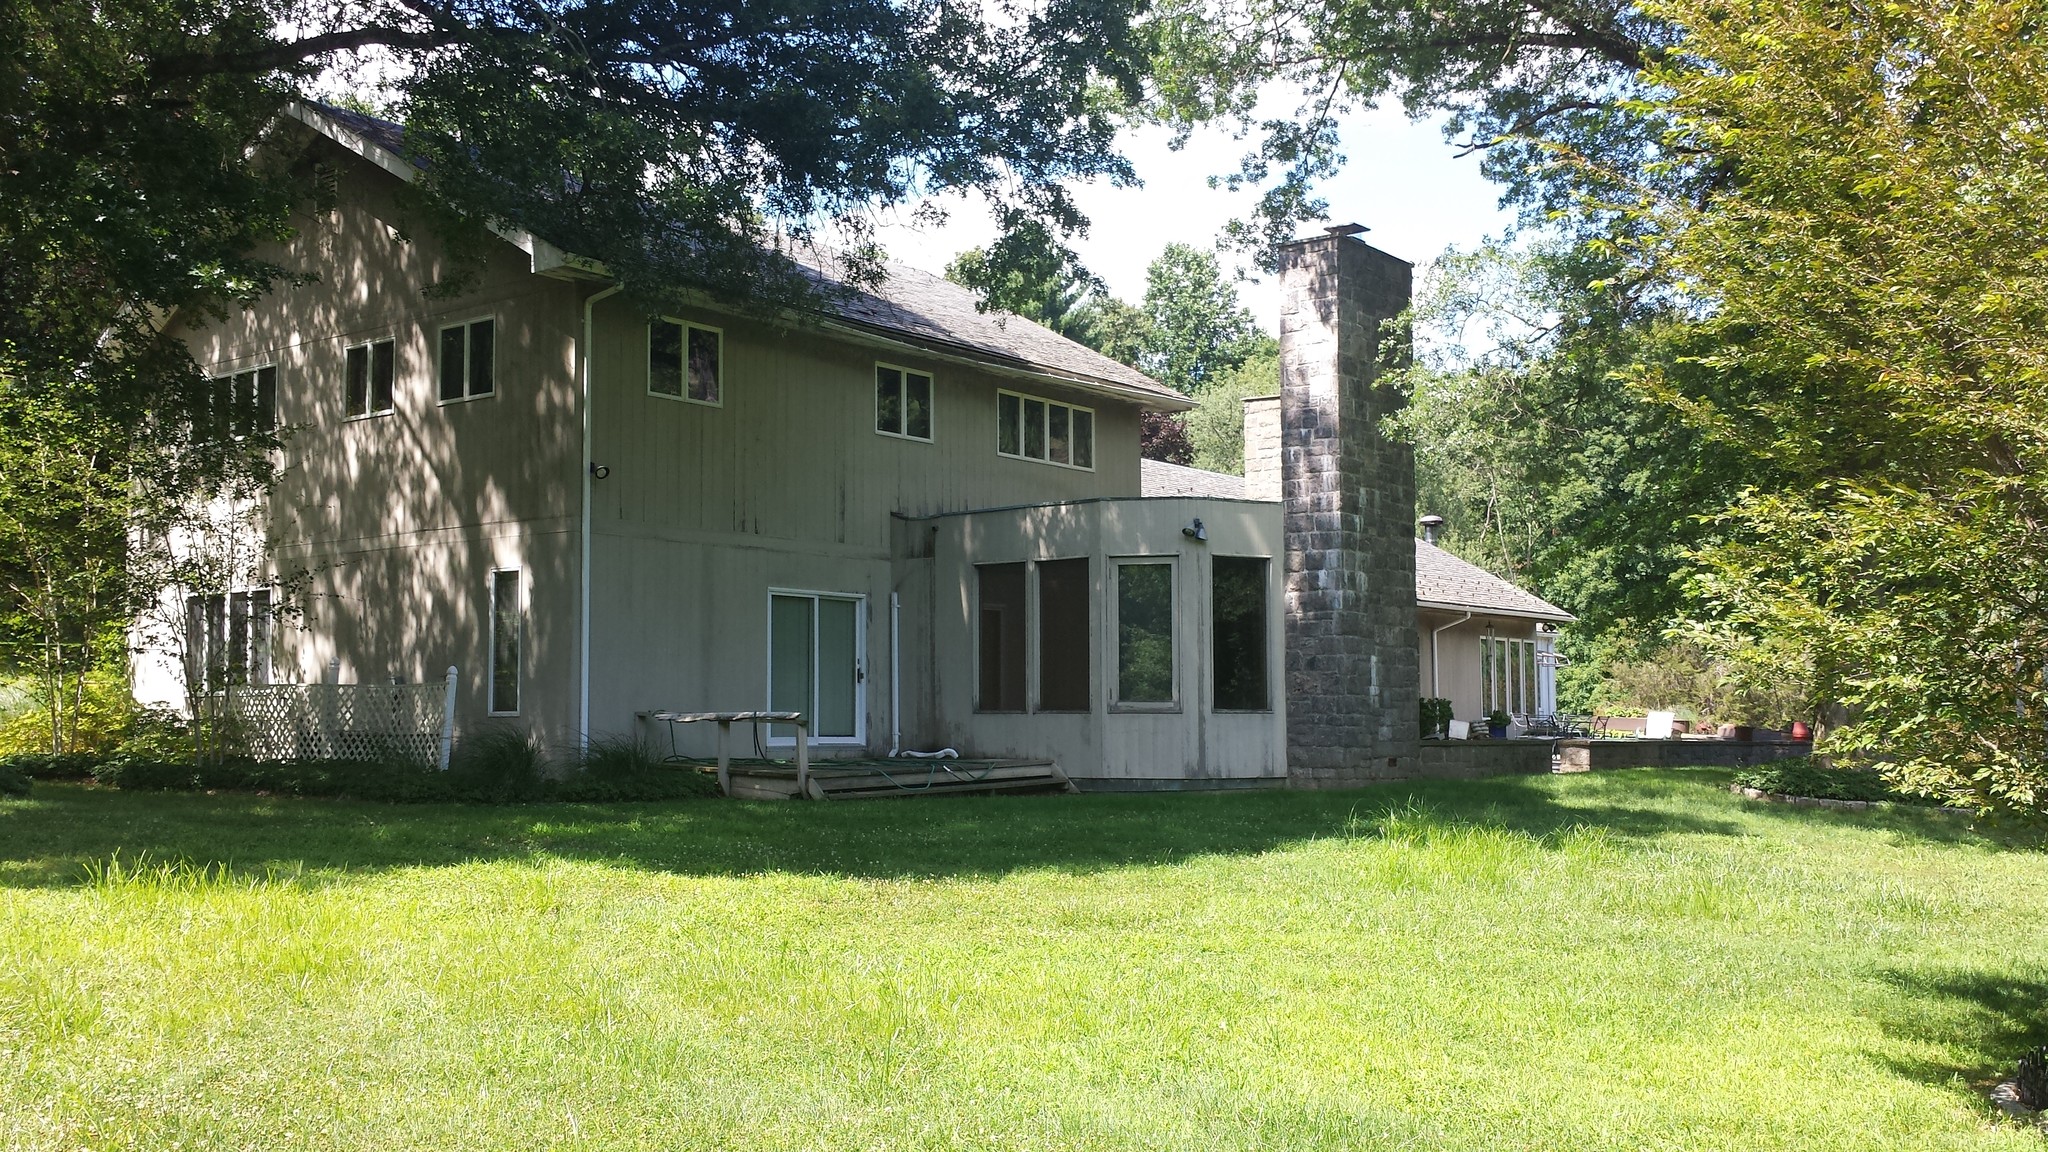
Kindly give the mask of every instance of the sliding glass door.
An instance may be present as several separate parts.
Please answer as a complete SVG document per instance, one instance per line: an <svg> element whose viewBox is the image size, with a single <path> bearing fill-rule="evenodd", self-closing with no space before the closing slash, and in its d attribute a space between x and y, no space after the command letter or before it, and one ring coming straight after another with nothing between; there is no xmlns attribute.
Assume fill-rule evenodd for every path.
<svg viewBox="0 0 2048 1152"><path fill-rule="evenodd" d="M769 710L803 712L811 720L811 743L858 744L864 742L864 601L861 597L823 593L776 591L771 594L769 621ZM788 724L771 728L771 739L793 744L796 729Z"/></svg>

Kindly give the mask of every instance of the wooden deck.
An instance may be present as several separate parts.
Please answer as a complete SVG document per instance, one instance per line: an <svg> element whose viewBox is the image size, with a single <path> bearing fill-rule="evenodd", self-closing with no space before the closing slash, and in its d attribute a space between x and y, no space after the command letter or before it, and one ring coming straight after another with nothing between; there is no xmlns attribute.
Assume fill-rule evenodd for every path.
<svg viewBox="0 0 2048 1152"><path fill-rule="evenodd" d="M932 760L903 758L848 761L814 761L809 765L805 798L816 800L876 799L975 793L1070 792L1076 790L1062 771L1051 760ZM740 799L781 800L799 798L798 769L792 762L734 759L728 765L729 795Z"/></svg>

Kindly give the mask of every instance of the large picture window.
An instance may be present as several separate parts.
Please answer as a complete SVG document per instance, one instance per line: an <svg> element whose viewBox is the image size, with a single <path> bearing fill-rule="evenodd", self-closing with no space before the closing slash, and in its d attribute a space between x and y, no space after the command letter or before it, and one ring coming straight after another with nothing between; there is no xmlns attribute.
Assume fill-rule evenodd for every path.
<svg viewBox="0 0 2048 1152"><path fill-rule="evenodd" d="M1533 639L1487 637L1481 639L1482 706L1485 711L1504 710L1513 715L1526 715L1538 711L1536 644Z"/></svg>
<svg viewBox="0 0 2048 1152"><path fill-rule="evenodd" d="M517 569L496 571L491 574L490 599L489 710L492 715L515 715L520 710L523 617L520 574Z"/></svg>
<svg viewBox="0 0 2048 1152"><path fill-rule="evenodd" d="M391 412L394 408L395 368L395 341L387 339L349 347L345 351L345 415L350 418L364 417Z"/></svg>
<svg viewBox="0 0 2048 1152"><path fill-rule="evenodd" d="M1132 705L1162 705L1175 703L1174 595L1172 562L1162 561L1123 561L1116 564L1116 596L1118 661L1117 702Z"/></svg>
<svg viewBox="0 0 2048 1152"><path fill-rule="evenodd" d="M1020 563L977 565L978 667L977 711L985 712L1023 712L1026 708L1026 564Z"/></svg>
<svg viewBox="0 0 2048 1152"><path fill-rule="evenodd" d="M1038 708L1042 711L1086 712L1091 708L1090 660L1089 561L1085 558L1039 561L1036 565L1039 614Z"/></svg>
<svg viewBox="0 0 2048 1152"><path fill-rule="evenodd" d="M492 395L495 387L495 320L486 318L441 328L439 335L439 401L446 403Z"/></svg>
<svg viewBox="0 0 2048 1152"><path fill-rule="evenodd" d="M1262 711L1270 709L1268 673L1267 588L1268 561L1263 558L1215 557L1212 564L1212 660L1214 709L1230 711Z"/></svg>
<svg viewBox="0 0 2048 1152"><path fill-rule="evenodd" d="M722 406L722 330L692 323L663 319L649 324L649 390L651 394L713 406Z"/></svg>
<svg viewBox="0 0 2048 1152"><path fill-rule="evenodd" d="M1094 414L1091 409L1010 392L998 392L998 455L1093 470Z"/></svg>
<svg viewBox="0 0 2048 1152"><path fill-rule="evenodd" d="M876 429L878 433L928 442L932 440L932 377L928 374L890 365L876 365Z"/></svg>

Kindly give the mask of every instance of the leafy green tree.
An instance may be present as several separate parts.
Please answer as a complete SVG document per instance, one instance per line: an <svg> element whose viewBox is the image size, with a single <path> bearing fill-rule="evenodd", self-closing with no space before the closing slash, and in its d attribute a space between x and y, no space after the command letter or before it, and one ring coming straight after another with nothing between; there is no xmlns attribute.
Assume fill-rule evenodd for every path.
<svg viewBox="0 0 2048 1152"><path fill-rule="evenodd" d="M1318 0L1162 0L1152 16L1154 93L1149 112L1184 134L1203 124L1224 123L1255 138L1255 146L1223 183L1262 190L1255 209L1229 229L1239 246L1262 260L1304 220L1323 218L1326 206L1313 187L1341 165L1337 117L1349 107L1395 98L1413 116L1444 114L1447 136L1478 154L1483 171L1535 219L1569 211L1559 223L1594 235L1617 222L1618 213L1597 220L1579 201L1592 173L1635 173L1657 158L1660 124L1640 102L1639 69L1661 58L1678 36L1672 22L1635 4L1610 0ZM1261 104L1289 90L1299 93L1300 105L1291 115L1274 115Z"/></svg>
<svg viewBox="0 0 2048 1152"><path fill-rule="evenodd" d="M988 249L976 248L960 253L945 268L945 278L977 291L984 306L1011 312L1068 337L1081 340L1086 335L1091 315L1085 307L1101 289L1100 280L1088 273L1071 250L1057 241L1045 227L1027 225Z"/></svg>
<svg viewBox="0 0 2048 1152"><path fill-rule="evenodd" d="M1713 635L1739 653L1789 648L1801 654L1819 697L1845 700L1852 720L1831 739L1837 753L1870 757L1908 787L2031 812L2048 812L2048 386L2048 136L2041 132L2042 92L2048 91L2048 41L2038 34L2039 6L2002 0L1848 6L1809 0L1675 1L1658 10L1690 31L1683 45L1647 77L1669 95L1670 155L1698 170L1709 194L1683 197L1647 184L1636 206L1647 240L1637 251L1649 272L1670 277L1706 339L1693 376L1646 364L1638 382L1782 478L1744 493L1723 520L1728 539L1703 551L1699 588Z"/></svg>
<svg viewBox="0 0 2048 1152"><path fill-rule="evenodd" d="M1149 320L1149 336L1139 364L1162 382L1188 395L1273 344L1272 338L1261 332L1250 312L1241 305L1234 285L1224 277L1215 252L1170 242L1148 267L1146 291L1142 307Z"/></svg>
<svg viewBox="0 0 2048 1152"><path fill-rule="evenodd" d="M1535 590L1579 616L1560 641L1573 664L1559 674L1561 703L1570 710L1591 708L1609 662L1650 660L1687 611L1686 586L1694 550L1718 531L1706 518L1763 475L1742 453L1687 424L1663 404L1628 387L1623 370L1653 360L1688 375L1697 337L1657 296L1594 288L1615 281L1624 268L1616 255L1555 239L1547 243L1448 254L1427 274L1416 307L1416 327L1428 337L1415 366L1396 377L1412 394L1394 426L1416 446L1419 510L1446 517L1446 548Z"/></svg>
<svg viewBox="0 0 2048 1152"><path fill-rule="evenodd" d="M1198 390L1195 397L1200 406L1185 415L1194 466L1213 471L1242 474L1244 468L1243 449L1244 422L1243 401L1249 397L1275 395L1279 389L1279 361L1277 349L1253 355Z"/></svg>

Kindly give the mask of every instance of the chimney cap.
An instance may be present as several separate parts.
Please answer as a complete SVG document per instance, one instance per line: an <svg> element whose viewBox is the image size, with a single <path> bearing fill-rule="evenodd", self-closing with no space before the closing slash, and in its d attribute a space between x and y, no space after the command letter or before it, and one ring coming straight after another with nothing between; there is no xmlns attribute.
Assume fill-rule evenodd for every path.
<svg viewBox="0 0 2048 1152"><path fill-rule="evenodd" d="M1351 236L1371 230L1366 226L1355 223L1346 223L1328 226L1325 229L1326 234L1334 236Z"/></svg>
<svg viewBox="0 0 2048 1152"><path fill-rule="evenodd" d="M1431 527L1440 527L1445 523L1445 519L1439 515L1429 514L1420 518L1419 523L1426 528Z"/></svg>

